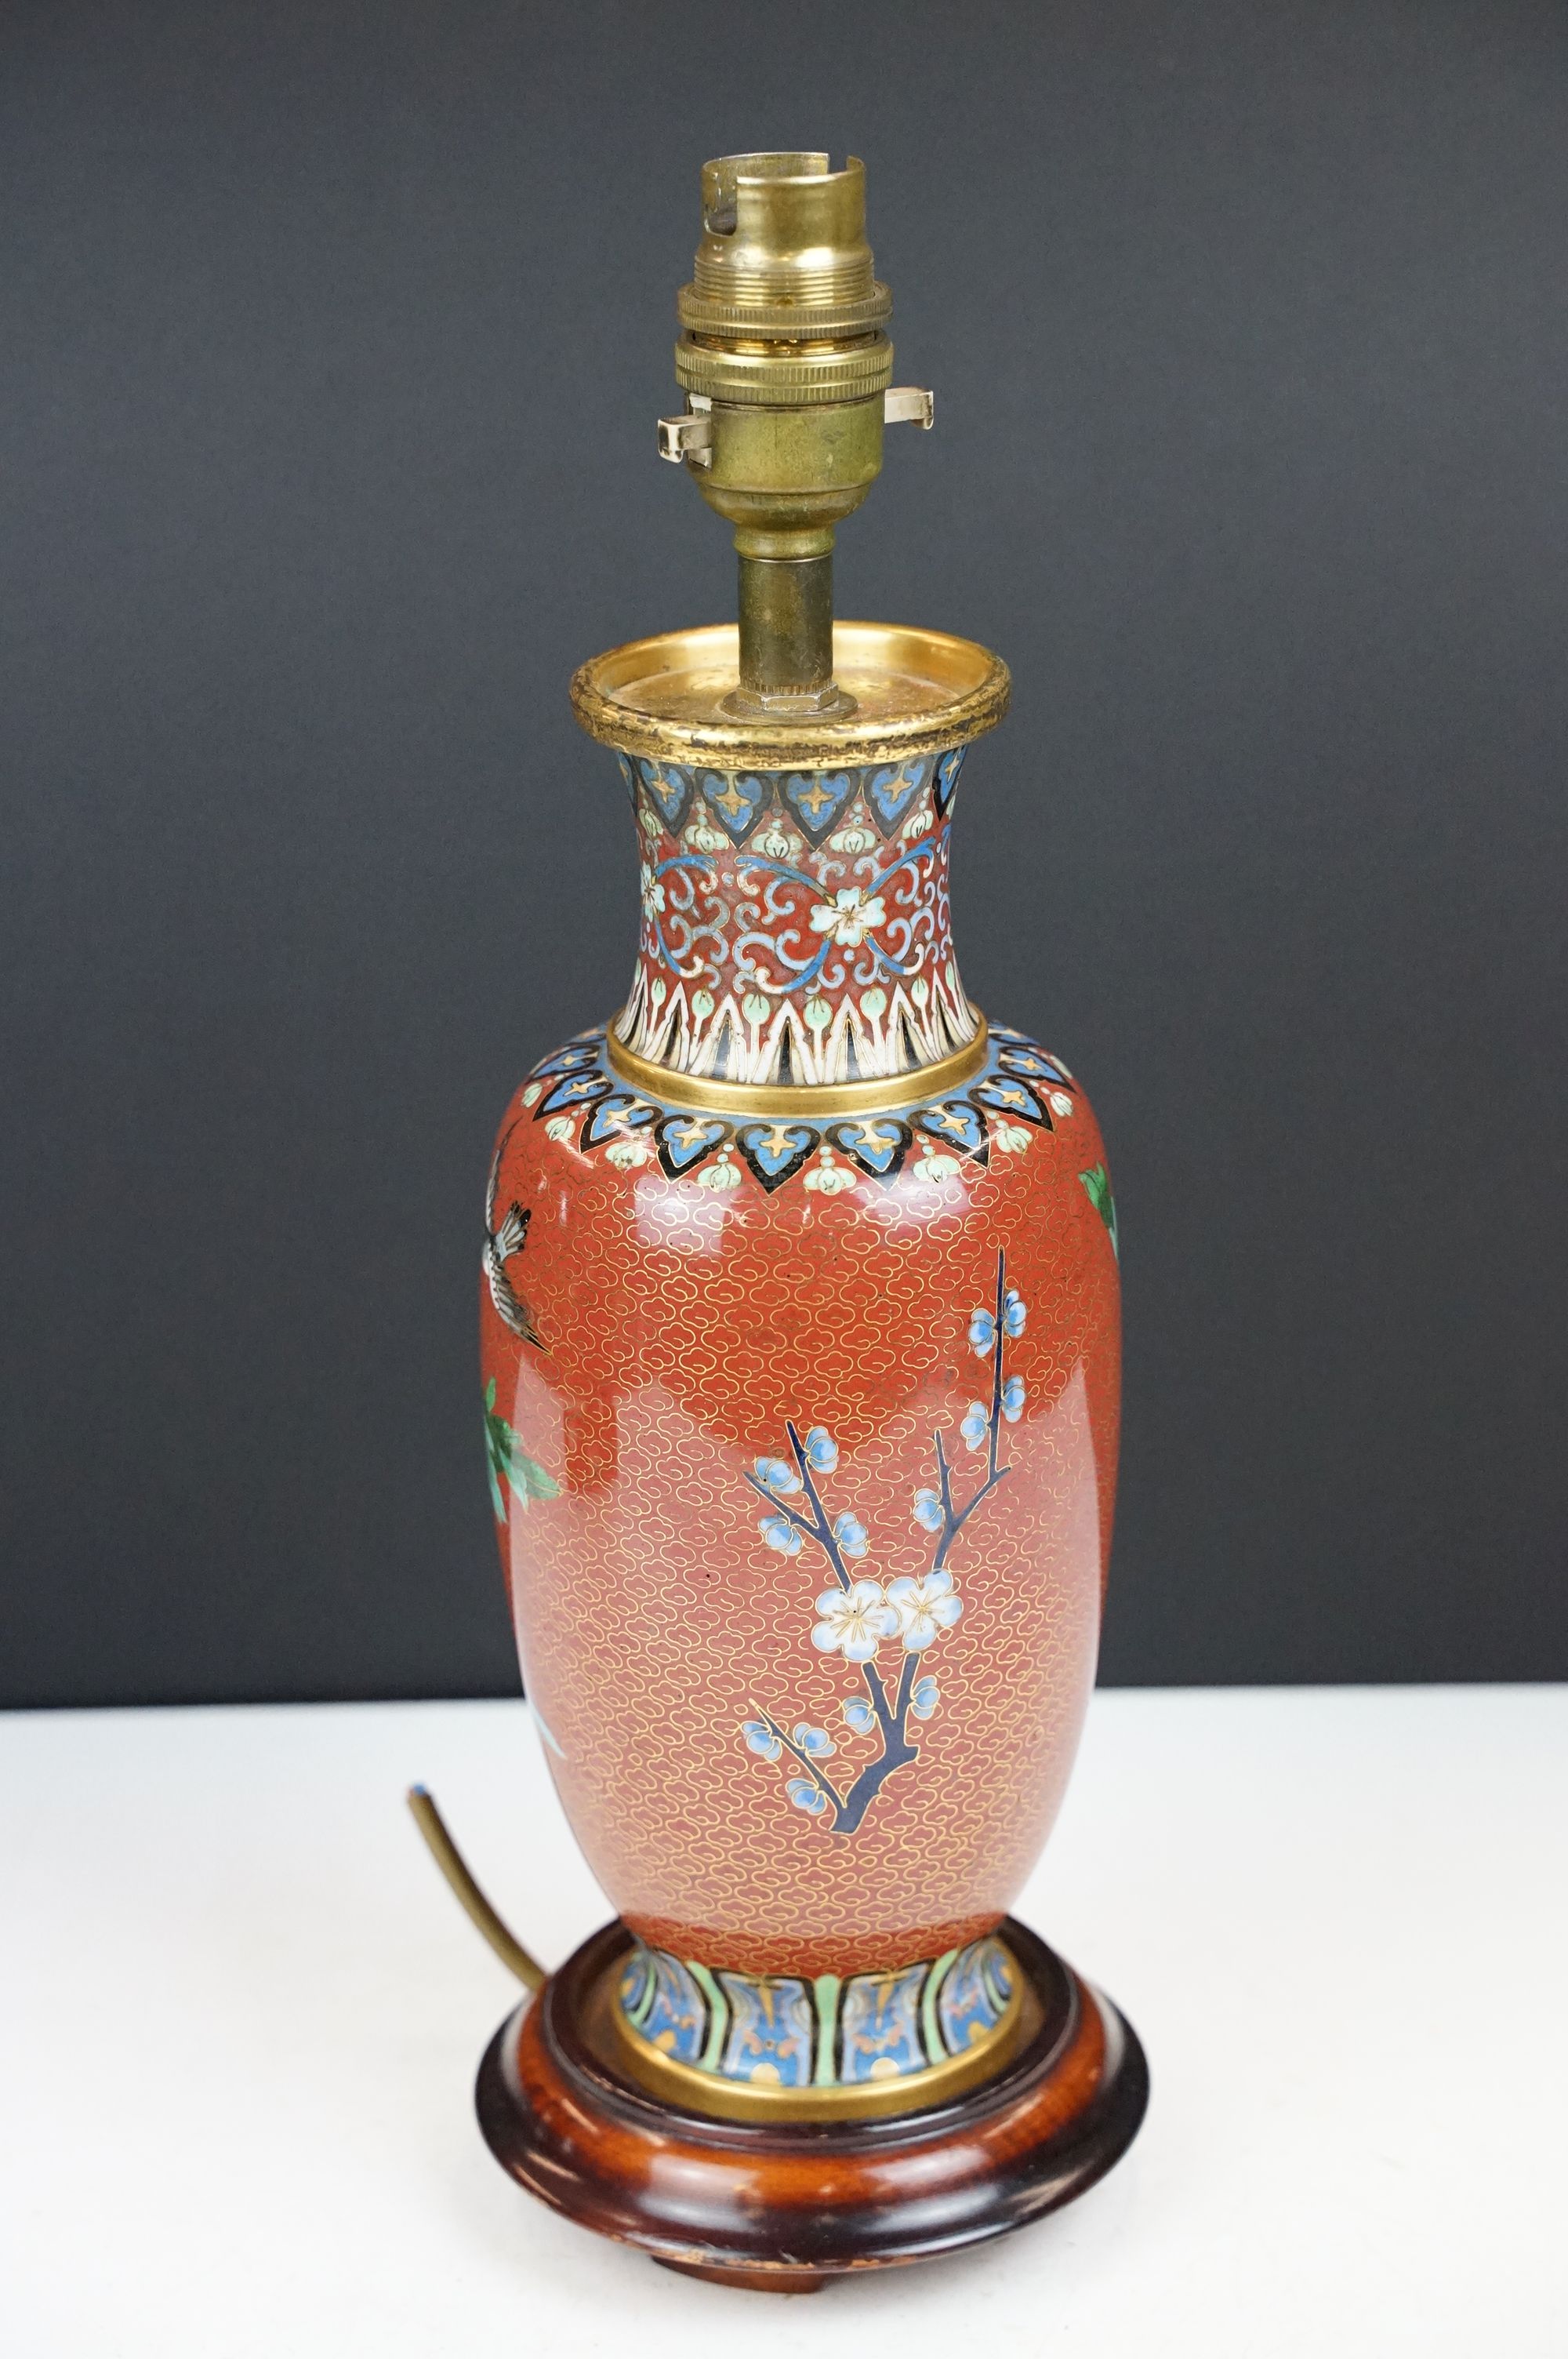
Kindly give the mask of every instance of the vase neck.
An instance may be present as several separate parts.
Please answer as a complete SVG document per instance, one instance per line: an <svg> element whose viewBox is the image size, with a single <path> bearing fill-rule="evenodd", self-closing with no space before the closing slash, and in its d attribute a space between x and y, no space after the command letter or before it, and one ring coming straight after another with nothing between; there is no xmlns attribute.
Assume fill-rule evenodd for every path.
<svg viewBox="0 0 1568 2359"><path fill-rule="evenodd" d="M888 766L774 772L723 772L622 756L642 840L642 929L633 989L614 1029L629 1050L674 1072L754 1085L803 1086L916 1073L950 1057L977 1038L980 1022L962 993L949 926L948 839L961 748Z"/></svg>

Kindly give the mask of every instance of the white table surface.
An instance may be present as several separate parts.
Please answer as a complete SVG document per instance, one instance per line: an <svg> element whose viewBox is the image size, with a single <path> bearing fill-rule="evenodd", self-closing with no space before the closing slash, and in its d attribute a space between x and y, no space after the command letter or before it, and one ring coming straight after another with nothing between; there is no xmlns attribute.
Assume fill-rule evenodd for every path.
<svg viewBox="0 0 1568 2359"><path fill-rule="evenodd" d="M1098 1697L1063 1820L1019 1910L1127 2008L1151 2053L1153 2104L1129 2158L1076 2206L975 2255L835 2286L803 2301L696 2285L557 2219L509 2183L480 2143L470 2094L479 2052L517 1994L447 1894L401 1803L406 1783L425 1779L519 1936L554 1963L608 1914L563 1822L524 1707L514 1703L232 1709L0 1716L0 2346L11 2359L325 2359L584 2354L945 2354L978 2347L1115 2359L1562 2359L1568 2351L1568 1688L1108 1692Z"/></svg>

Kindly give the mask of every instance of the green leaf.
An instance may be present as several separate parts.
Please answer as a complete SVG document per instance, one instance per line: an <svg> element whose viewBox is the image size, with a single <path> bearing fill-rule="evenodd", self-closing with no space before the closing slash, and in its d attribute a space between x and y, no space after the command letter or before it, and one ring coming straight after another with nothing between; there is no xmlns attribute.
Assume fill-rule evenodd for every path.
<svg viewBox="0 0 1568 2359"><path fill-rule="evenodd" d="M504 1499L498 1482L496 1467L487 1459L486 1473L494 1512L499 1524L504 1526L507 1520Z"/></svg>
<svg viewBox="0 0 1568 2359"><path fill-rule="evenodd" d="M1119 1258L1118 1218L1112 1190L1106 1167L1102 1161L1091 1170L1079 1172L1079 1179L1106 1227L1115 1254Z"/></svg>
<svg viewBox="0 0 1568 2359"><path fill-rule="evenodd" d="M493 1411L496 1394L496 1380L492 1376L486 1386L484 1396L486 1412Z"/></svg>
<svg viewBox="0 0 1568 2359"><path fill-rule="evenodd" d="M559 1486L544 1468L517 1450L505 1470L508 1481L514 1492L525 1506L532 1499L547 1500L559 1495Z"/></svg>
<svg viewBox="0 0 1568 2359"><path fill-rule="evenodd" d="M493 1380L487 1389L484 1425L488 1472L500 1521L506 1520L498 1484L503 1476L524 1507L534 1500L547 1500L559 1496L559 1485L547 1471L523 1450L517 1431L488 1404L494 1397Z"/></svg>

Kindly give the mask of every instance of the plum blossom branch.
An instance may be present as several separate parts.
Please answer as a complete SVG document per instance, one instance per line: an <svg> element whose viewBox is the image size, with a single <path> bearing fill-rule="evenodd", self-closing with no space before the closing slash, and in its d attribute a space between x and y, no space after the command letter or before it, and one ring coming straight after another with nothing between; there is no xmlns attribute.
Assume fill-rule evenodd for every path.
<svg viewBox="0 0 1568 2359"><path fill-rule="evenodd" d="M741 1731L751 1749L774 1763L787 1754L802 1772L786 1782L790 1800L811 1816L830 1816L833 1832L853 1833L889 1776L919 1756L908 1728L909 1718L928 1719L940 1701L936 1682L920 1669L926 1650L962 1616L963 1606L946 1561L954 1543L979 1506L1011 1470L1000 1460L1001 1425L1021 1417L1026 1396L1022 1381L1006 1374L1006 1344L1024 1332L1025 1304L1007 1284L1005 1252L999 1252L992 1305L972 1312L967 1332L976 1356L991 1361L990 1403L972 1402L959 1430L968 1449L986 1452L984 1475L962 1505L956 1496L952 1462L940 1430L934 1435L937 1484L915 1494L914 1518L935 1540L928 1571L919 1578L902 1576L885 1584L851 1574L850 1562L869 1553L867 1528L851 1509L831 1517L818 1481L838 1468L838 1448L826 1428L817 1425L802 1436L794 1420L785 1421L791 1458L759 1458L743 1478L767 1508L758 1526L766 1543L787 1557L797 1556L807 1540L825 1557L836 1585L816 1597L812 1644L823 1654L838 1653L860 1669L865 1695L846 1699L840 1709L854 1734L879 1735L881 1747L842 1792L819 1765L838 1749L825 1732L801 1722L790 1735L777 1717L756 1705ZM897 1639L904 1652L892 1696L876 1659L881 1644Z"/></svg>

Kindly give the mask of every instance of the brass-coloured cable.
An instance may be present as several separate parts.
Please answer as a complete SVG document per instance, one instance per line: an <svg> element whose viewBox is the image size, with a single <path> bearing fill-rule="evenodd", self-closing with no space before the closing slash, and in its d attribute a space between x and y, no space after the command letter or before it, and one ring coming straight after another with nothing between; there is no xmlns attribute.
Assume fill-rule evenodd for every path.
<svg viewBox="0 0 1568 2359"><path fill-rule="evenodd" d="M419 1784L408 1788L406 1801L424 1841L460 1905L498 1957L531 1994L538 1992L546 1978L546 1971L514 1936L473 1877L428 1790Z"/></svg>

